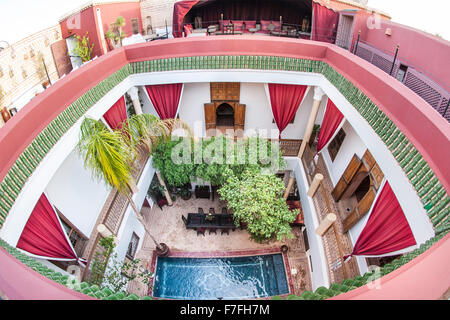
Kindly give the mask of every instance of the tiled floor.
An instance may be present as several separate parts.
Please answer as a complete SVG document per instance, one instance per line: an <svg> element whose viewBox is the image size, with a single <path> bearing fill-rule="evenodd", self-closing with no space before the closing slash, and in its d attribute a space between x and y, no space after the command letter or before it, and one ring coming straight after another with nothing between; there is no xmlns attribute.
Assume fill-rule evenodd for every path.
<svg viewBox="0 0 450 320"><path fill-rule="evenodd" d="M207 213L210 207L214 207L217 214L226 204L216 199L213 203L210 199L196 199L193 195L190 200L185 201L178 197L172 207L165 206L162 211L156 204L152 209L144 207L143 212L150 231L157 241L166 243L170 248L172 252L177 252L176 254L193 252L197 253L202 252L214 254L214 252L235 251L249 251L268 249L278 249L284 244L288 245L287 259L292 276L293 290L295 294L299 294L303 291L311 289L308 261L306 256L304 243L300 227L293 227L292 231L294 235L293 239L280 242L276 241L260 243L251 240L247 231L237 228L234 232L230 230L229 235L214 234L210 234L206 231L205 236L197 235L196 230L187 230L182 220L181 216L191 212L197 212L200 206ZM146 236L141 250L137 255L149 270L152 264L154 244L150 237ZM137 290L140 286L136 283L131 283L129 289L139 295L145 289Z"/></svg>

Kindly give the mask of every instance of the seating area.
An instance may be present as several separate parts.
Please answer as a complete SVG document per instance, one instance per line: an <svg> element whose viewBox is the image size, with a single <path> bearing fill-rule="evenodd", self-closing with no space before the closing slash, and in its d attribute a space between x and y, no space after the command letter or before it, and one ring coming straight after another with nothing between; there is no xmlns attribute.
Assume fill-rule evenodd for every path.
<svg viewBox="0 0 450 320"><path fill-rule="evenodd" d="M212 35L235 35L250 34L267 35L289 37L309 39L311 35L307 26L293 25L284 24L281 18L279 21L269 20L221 20L214 24L210 24L205 28L201 28L198 24L195 29L192 24L185 24L183 29L185 37Z"/></svg>
<svg viewBox="0 0 450 320"><path fill-rule="evenodd" d="M202 207L198 207L198 212L194 213L188 213L187 219L183 214L181 217L186 229L192 229L197 232L197 236L201 235L205 236L205 232L208 231L210 235L212 233L217 234L217 230L219 229L221 235L225 234L229 235L229 230L235 231L236 227L233 219L233 215L229 213L226 207L222 207L221 212L216 214L215 208L211 207L208 213L205 213ZM241 229L245 228L245 224L241 223L240 227Z"/></svg>

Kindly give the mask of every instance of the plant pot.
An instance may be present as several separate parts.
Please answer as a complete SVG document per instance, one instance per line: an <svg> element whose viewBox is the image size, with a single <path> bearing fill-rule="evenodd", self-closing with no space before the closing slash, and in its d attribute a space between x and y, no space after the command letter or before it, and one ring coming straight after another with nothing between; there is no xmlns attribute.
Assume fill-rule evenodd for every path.
<svg viewBox="0 0 450 320"><path fill-rule="evenodd" d="M161 248L156 247L156 252L159 257L164 257L169 255L170 253L170 248L164 243L160 243Z"/></svg>
<svg viewBox="0 0 450 320"><path fill-rule="evenodd" d="M184 200L189 200L192 196L192 192L191 192L181 195L181 198Z"/></svg>

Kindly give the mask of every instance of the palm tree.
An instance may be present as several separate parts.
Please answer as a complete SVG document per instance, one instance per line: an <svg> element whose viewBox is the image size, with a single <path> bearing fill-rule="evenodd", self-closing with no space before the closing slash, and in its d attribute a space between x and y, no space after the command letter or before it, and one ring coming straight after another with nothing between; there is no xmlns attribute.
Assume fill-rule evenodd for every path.
<svg viewBox="0 0 450 320"><path fill-rule="evenodd" d="M132 173L135 153L125 141L123 133L119 131L110 131L99 121L89 118L85 118L81 125L80 139L78 145L78 151L84 158L84 166L90 169L94 177L104 181L112 187L117 189L120 193L126 196L133 210L147 233L155 244L157 249L163 250L163 248L150 233L146 225L142 215L131 197L135 183Z"/></svg>

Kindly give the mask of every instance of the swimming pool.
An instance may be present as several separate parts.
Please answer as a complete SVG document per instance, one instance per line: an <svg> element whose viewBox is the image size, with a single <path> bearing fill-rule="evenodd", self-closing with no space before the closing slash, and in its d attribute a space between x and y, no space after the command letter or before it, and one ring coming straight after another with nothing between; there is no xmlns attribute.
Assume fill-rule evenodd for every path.
<svg viewBox="0 0 450 320"><path fill-rule="evenodd" d="M238 299L257 298L289 293L289 289L282 254L267 254L269 255L214 258L194 258L158 257L153 292L153 296L162 298L194 300L201 299Z"/></svg>

